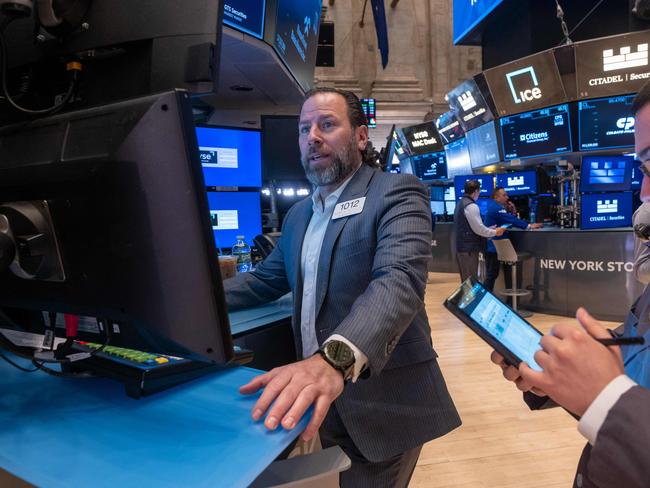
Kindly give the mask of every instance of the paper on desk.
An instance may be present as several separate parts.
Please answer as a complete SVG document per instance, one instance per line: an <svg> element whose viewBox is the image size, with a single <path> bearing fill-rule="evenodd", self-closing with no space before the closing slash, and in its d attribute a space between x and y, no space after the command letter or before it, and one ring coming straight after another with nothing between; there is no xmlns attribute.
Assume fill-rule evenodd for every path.
<svg viewBox="0 0 650 488"><path fill-rule="evenodd" d="M0 333L11 342L15 345L21 347L26 347L41 348L43 345L43 335L21 331L18 331L10 329L4 329L0 328ZM55 347L66 340L64 338L55 337L54 342Z"/></svg>

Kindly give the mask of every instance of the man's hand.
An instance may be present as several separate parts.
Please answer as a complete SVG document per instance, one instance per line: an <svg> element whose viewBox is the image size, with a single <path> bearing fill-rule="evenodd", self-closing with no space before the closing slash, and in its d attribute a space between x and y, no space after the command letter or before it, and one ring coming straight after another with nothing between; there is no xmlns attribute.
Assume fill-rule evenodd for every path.
<svg viewBox="0 0 650 488"><path fill-rule="evenodd" d="M501 367L503 375L508 381L514 382L517 388L523 392L531 391L533 393L539 396L547 396L545 392L535 387L530 383L523 379L518 369L513 366L506 363L504 358L498 352L494 351L491 354L491 361Z"/></svg>
<svg viewBox="0 0 650 488"><path fill-rule="evenodd" d="M535 353L535 359L542 368L542 372L534 371L522 362L519 368L519 372L524 381L546 392L553 400L575 414L582 416L589 406L603 389L615 378L625 372L619 346L607 347L597 342L593 338L610 338L610 333L581 307L577 312L576 316L583 329L576 328L567 324L561 324L554 326L550 335L545 335L540 342L543 349Z"/></svg>
<svg viewBox="0 0 650 488"><path fill-rule="evenodd" d="M538 229L543 227L543 224L541 223L531 223L529 224L531 229Z"/></svg>
<svg viewBox="0 0 650 488"><path fill-rule="evenodd" d="M319 355L315 355L307 359L271 370L267 373L256 377L247 384L240 388L240 394L253 394L263 388L263 392L253 408L252 418L257 421L268 411L264 424L270 430L275 430L280 423L287 430L293 429L297 424L309 407L313 404L314 408L311 419L302 436L305 441L309 441L315 436L327 413L331 404L343 391L344 383L342 373L331 366Z"/></svg>
<svg viewBox="0 0 650 488"><path fill-rule="evenodd" d="M506 231L507 230L501 227L499 227L495 229L496 231L496 236L502 236Z"/></svg>

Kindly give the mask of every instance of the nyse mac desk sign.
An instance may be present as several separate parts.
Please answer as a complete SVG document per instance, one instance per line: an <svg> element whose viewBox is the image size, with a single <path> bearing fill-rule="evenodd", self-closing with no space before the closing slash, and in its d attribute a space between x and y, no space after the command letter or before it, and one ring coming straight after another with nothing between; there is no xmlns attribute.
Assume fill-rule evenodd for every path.
<svg viewBox="0 0 650 488"><path fill-rule="evenodd" d="M649 51L650 39L650 31L640 32L608 37L575 44L578 93L580 97L585 98L624 94L637 92L650 77Z"/></svg>

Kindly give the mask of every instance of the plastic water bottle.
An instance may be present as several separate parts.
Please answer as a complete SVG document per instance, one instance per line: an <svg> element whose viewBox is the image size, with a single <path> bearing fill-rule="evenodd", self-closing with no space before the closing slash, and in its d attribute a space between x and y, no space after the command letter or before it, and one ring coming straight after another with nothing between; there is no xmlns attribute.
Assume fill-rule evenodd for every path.
<svg viewBox="0 0 650 488"><path fill-rule="evenodd" d="M252 270L251 251L250 247L245 243L243 234L237 237L237 241L232 248L232 256L237 257L237 262L236 267L238 273L243 272L247 272Z"/></svg>

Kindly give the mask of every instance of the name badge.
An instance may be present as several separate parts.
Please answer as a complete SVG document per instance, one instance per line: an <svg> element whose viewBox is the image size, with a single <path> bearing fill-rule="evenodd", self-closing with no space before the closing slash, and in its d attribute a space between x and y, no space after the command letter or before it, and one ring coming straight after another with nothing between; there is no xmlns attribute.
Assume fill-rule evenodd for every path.
<svg viewBox="0 0 650 488"><path fill-rule="evenodd" d="M334 211L332 216L332 220L338 219L344 217L361 213L363 209L365 202L366 197L362 197L357 199L351 200L345 202L337 203Z"/></svg>

